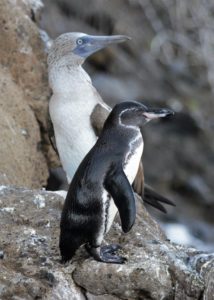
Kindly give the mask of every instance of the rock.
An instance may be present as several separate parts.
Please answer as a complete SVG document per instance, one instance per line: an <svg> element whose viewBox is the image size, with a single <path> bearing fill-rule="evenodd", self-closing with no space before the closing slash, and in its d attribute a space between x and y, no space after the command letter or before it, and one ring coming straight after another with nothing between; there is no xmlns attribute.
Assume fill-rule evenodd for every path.
<svg viewBox="0 0 214 300"><path fill-rule="evenodd" d="M207 272L206 278L206 282L204 294L204 298L202 299L207 300L209 300L213 298L214 292L214 264L213 260L210 264L209 268L210 268L209 272Z"/></svg>
<svg viewBox="0 0 214 300"><path fill-rule="evenodd" d="M25 98L33 109L35 111L37 119L42 123L47 122L47 117L48 99L50 92L48 85L47 74L46 55L44 52L44 46L40 36L39 30L36 24L32 19L32 10L35 14L35 3L41 3L41 1L33 1L29 0L25 1L20 0L16 1L16 5L14 5L13 1L2 0L0 4L0 19L3 26L1 26L1 35L0 58L0 63L8 69L15 83L22 88ZM34 3L34 7L31 7L32 3Z"/></svg>
<svg viewBox="0 0 214 300"><path fill-rule="evenodd" d="M4 251L4 257L0 261L1 266L0 279L0 299L33 299L80 300L85 299L78 287L74 285L67 269L63 267L59 264L58 242L59 229L60 209L62 205L63 198L51 192L39 191L32 191L23 189L6 187L2 186L0 190L0 226L5 229L1 232L0 239L1 251Z"/></svg>
<svg viewBox="0 0 214 300"><path fill-rule="evenodd" d="M47 75L46 56L43 43L40 37L40 32L34 20L38 20L40 11L42 4L41 0L13 1L2 0L0 3L0 32L1 36L0 51L0 63L1 67L0 76L0 89L1 93L0 106L0 113L1 117L0 126L1 147L0 152L0 184L13 184L33 188L37 188L46 185L48 174L48 169L44 153L44 148L50 157L47 162L50 162L54 156L48 146L47 132L48 100L50 93L48 85Z"/></svg>
<svg viewBox="0 0 214 300"><path fill-rule="evenodd" d="M11 184L29 187L40 187L46 184L47 172L47 167L45 158L41 150L41 139L39 127L34 114L32 110L27 103L22 89L15 83L7 68L2 68L0 71L0 91L1 95L0 102L0 137L1 141L0 154L0 184Z"/></svg>
<svg viewBox="0 0 214 300"><path fill-rule="evenodd" d="M109 295L106 294L102 295L92 295L91 293L87 292L86 295L87 299L90 300L118 300L119 298Z"/></svg>
<svg viewBox="0 0 214 300"><path fill-rule="evenodd" d="M191 299L196 299L200 295L203 284L201 280L185 262L188 260L188 256L185 252L185 248L178 246L169 243L157 224L151 218L145 209L138 207L138 220L133 229L129 234L125 235L119 232L119 225L116 223L107 241L117 243L119 238L119 242L123 247L125 255L128 257L128 263L124 265L104 265L96 262L90 259L78 264L76 269L73 274L74 281L92 294L110 294L118 297L121 299L159 299L163 298L172 299L175 294L173 287L175 283L178 285L176 293L183 293L184 298L187 293ZM185 285L185 293L182 292ZM194 279L192 283L192 276Z"/></svg>
<svg viewBox="0 0 214 300"><path fill-rule="evenodd" d="M122 245L124 254L129 260L123 265L100 263L89 257L83 246L78 250L72 262L65 265L60 265L58 245L59 227L61 209L64 199L56 193L36 190L28 190L20 188L1 186L0 191L0 227L5 229L1 231L0 239L1 251L5 252L0 262L0 299L63 299L79 300L88 299L92 300L141 299L199 299L205 292L208 300L213 291L211 266L214 262L214 254L207 255L192 248L186 248L169 242L157 224L142 206L138 204L138 215L133 229L127 234L123 234L117 218L106 240L107 243L118 243Z"/></svg>

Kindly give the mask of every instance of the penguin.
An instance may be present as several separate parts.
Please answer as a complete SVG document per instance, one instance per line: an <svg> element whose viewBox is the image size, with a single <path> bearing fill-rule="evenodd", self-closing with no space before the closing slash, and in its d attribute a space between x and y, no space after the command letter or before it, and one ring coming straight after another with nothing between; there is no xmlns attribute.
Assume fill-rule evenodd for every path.
<svg viewBox="0 0 214 300"><path fill-rule="evenodd" d="M72 259L76 251L80 246L85 244L88 251L97 261L108 263L114 263L121 264L125 262L125 258L117 254L118 249L120 249L120 245L108 245L102 246L102 242L106 234L110 229L116 214L118 211L120 217L122 229L125 233L129 232L135 222L136 214L135 198L132 185L136 175L143 151L144 144L141 129L142 126L152 119L168 116L174 113L168 109L150 109L141 103L135 102L123 102L115 106L108 117L105 123L101 134L96 143L81 162L74 176L69 188L62 212L60 227L60 239L59 244L62 260L64 263Z"/></svg>

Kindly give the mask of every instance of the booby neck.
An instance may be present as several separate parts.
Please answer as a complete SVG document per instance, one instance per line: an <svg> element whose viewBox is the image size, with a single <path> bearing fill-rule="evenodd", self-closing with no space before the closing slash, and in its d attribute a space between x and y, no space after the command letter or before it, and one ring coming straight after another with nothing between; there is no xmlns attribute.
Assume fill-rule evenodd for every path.
<svg viewBox="0 0 214 300"><path fill-rule="evenodd" d="M81 88L81 85L84 85L85 90L87 86L93 87L92 82L90 77L87 73L82 67L81 65L74 65L66 63L62 64L58 64L49 66L49 82L50 86L52 89L54 94L59 94L59 93L64 95L66 94L71 97L72 94L77 88L80 92ZM74 101L75 99L71 100Z"/></svg>
<svg viewBox="0 0 214 300"><path fill-rule="evenodd" d="M67 64L62 65L52 66L49 69L49 80L53 93L49 105L50 116L53 123L55 134L57 147L63 167L67 174L68 182L70 182L82 159L95 143L97 138L91 125L90 116L96 104L100 101L99 96L92 84L91 80L89 76L80 65L76 66L72 66ZM75 140L75 148L74 146L74 142ZM79 149L76 152L75 149Z"/></svg>

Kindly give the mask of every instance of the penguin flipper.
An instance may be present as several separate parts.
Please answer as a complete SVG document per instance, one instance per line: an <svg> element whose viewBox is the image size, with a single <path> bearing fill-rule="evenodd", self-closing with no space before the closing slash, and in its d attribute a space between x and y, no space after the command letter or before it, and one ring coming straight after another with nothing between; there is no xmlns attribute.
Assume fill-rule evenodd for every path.
<svg viewBox="0 0 214 300"><path fill-rule="evenodd" d="M105 180L104 185L107 191L109 192L113 199L115 204L118 209L121 221L122 229L124 232L128 232L134 224L136 216L136 212L135 199L133 191L131 186L122 168L121 169L114 171L107 175Z"/></svg>

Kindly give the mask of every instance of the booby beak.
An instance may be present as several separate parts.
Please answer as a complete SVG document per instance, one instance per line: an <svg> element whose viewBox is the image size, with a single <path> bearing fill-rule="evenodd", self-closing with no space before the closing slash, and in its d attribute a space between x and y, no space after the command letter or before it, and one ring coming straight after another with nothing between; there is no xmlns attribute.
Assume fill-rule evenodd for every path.
<svg viewBox="0 0 214 300"><path fill-rule="evenodd" d="M158 118L165 117L170 115L174 115L174 112L172 110L168 109L148 109L147 111L143 112L144 117L149 121L150 120Z"/></svg>
<svg viewBox="0 0 214 300"><path fill-rule="evenodd" d="M130 37L123 35L103 36L98 36L84 35L76 40L77 47L76 45L76 47L73 51L75 54L85 58L98 51L108 46L108 45L120 43L124 42L131 39Z"/></svg>

